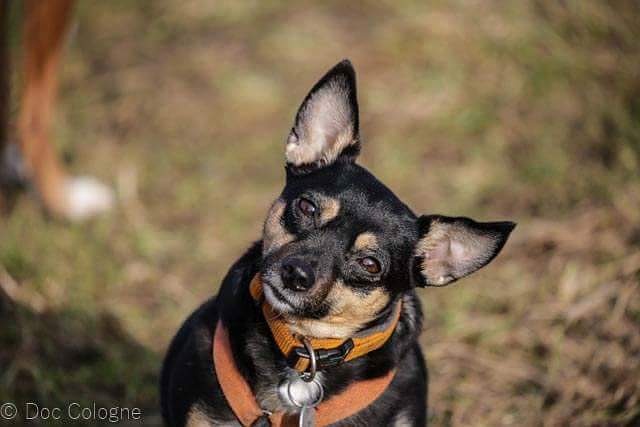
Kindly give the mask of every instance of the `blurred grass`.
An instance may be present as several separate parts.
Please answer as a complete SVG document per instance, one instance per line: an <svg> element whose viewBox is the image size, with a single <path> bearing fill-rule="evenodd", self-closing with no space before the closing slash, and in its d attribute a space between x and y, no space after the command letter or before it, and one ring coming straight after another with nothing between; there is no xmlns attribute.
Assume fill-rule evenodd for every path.
<svg viewBox="0 0 640 427"><path fill-rule="evenodd" d="M450 288L421 291L427 317L423 342L431 369L430 407L433 425L630 425L640 422L640 209L640 6L634 1L473 1L297 2L120 1L79 3L77 23L64 64L56 133L59 150L70 155L73 172L95 174L113 183L121 198L118 210L89 224L73 225L45 221L33 201L23 197L13 215L0 224L0 264L17 284L14 298L0 298L0 400L33 399L52 404L81 398L105 404L138 405L157 412L156 382L161 358L171 336L188 313L214 292L229 265L259 234L263 215L283 184L282 143L302 96L325 70L343 57L351 57L358 71L364 147L361 161L419 212L466 215L484 219L515 219L520 225L501 256L484 271Z"/></svg>

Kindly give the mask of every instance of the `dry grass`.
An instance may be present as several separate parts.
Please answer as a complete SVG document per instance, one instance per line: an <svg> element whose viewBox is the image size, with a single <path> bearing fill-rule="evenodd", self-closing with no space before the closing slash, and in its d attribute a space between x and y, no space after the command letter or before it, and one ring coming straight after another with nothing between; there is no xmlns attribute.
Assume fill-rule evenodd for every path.
<svg viewBox="0 0 640 427"><path fill-rule="evenodd" d="M420 212L458 214L485 219L514 219L520 224L501 256L486 270L449 288L422 291L427 320L422 339L431 370L431 425L630 425L640 423L640 101L640 9L635 1L531 1L337 2L260 3L159 0L81 2L76 30L65 63L57 129L59 149L71 155L71 170L98 175L113 183L120 196L119 208L106 218L79 226L44 221L32 200L23 198L10 218L0 224L0 401L34 399L51 404L82 399L101 403L144 406L148 415L157 411L156 379L164 348L184 317L216 289L228 266L258 234L263 216L282 184L282 143L298 103L320 73L343 57L350 57L358 68L364 145L362 162Z"/></svg>

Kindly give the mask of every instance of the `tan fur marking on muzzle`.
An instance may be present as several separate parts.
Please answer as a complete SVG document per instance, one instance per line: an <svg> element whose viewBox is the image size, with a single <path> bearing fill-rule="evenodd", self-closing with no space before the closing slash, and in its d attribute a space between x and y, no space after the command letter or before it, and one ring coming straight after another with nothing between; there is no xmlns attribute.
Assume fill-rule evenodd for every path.
<svg viewBox="0 0 640 427"><path fill-rule="evenodd" d="M328 315L320 319L296 319L290 322L292 331L305 336L317 338L346 338L351 336L368 322L372 321L375 317L390 301L389 295L382 289L375 289L366 294L359 293L347 286L342 281L338 281L332 285L326 300L330 307L330 311Z"/></svg>
<svg viewBox="0 0 640 427"><path fill-rule="evenodd" d="M294 236L287 231L282 223L283 219L283 215L286 207L286 202L281 199L277 199L270 209L264 224L263 239L263 254L266 255L294 240Z"/></svg>

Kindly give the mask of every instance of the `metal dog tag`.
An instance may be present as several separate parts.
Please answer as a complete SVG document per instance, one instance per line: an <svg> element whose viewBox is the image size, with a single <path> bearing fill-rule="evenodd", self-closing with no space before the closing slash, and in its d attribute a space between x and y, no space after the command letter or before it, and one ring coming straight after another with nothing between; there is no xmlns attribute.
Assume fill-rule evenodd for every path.
<svg viewBox="0 0 640 427"><path fill-rule="evenodd" d="M298 426L301 427L316 427L316 411L314 407L308 406L304 406L301 411L299 415Z"/></svg>
<svg viewBox="0 0 640 427"><path fill-rule="evenodd" d="M316 407L323 399L323 387L319 380L316 378L309 382L304 381L300 377L296 377L283 381L279 386L278 392L281 400L301 409L305 407Z"/></svg>

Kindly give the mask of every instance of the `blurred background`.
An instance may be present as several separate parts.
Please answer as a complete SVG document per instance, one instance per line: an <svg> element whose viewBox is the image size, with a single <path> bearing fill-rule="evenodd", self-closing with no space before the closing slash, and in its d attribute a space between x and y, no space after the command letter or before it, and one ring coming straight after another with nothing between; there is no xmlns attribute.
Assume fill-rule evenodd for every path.
<svg viewBox="0 0 640 427"><path fill-rule="evenodd" d="M436 1L312 2L173 0L115 0L106 2L80 2L62 64L60 94L55 113L55 146L72 172L94 174L113 187L119 198L115 209L97 219L79 224L46 219L33 197L21 197L11 215L0 222L0 401L37 401L50 406L76 401L143 408L146 423L159 423L157 383L161 361L170 339L188 314L215 292L229 265L260 235L263 216L283 185L283 143L299 104L316 79L341 58L350 57L358 71L363 151L360 160L418 212L471 216L481 220L511 219L520 223L500 256L488 268L450 287L420 290L426 315L422 344L430 367L430 418L432 425L639 425L640 416L640 5L634 0ZM21 86L21 2L14 2L11 9L13 119Z"/></svg>

